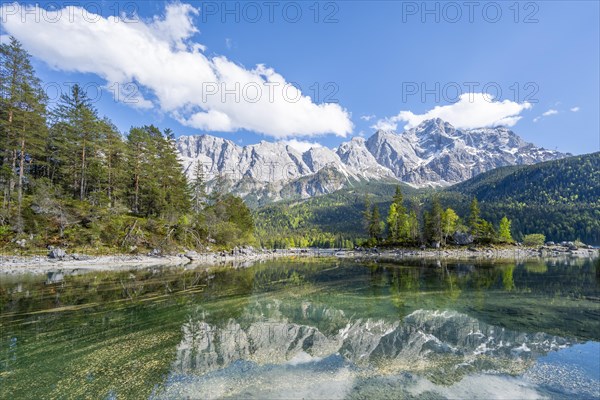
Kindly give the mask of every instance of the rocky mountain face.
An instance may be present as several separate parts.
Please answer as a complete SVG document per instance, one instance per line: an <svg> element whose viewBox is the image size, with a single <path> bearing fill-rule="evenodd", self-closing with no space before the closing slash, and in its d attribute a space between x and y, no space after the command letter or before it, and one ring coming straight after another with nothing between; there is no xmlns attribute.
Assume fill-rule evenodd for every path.
<svg viewBox="0 0 600 400"><path fill-rule="evenodd" d="M481 173L501 166L531 164L561 158L567 155L565 154L541 148L526 142L509 129L503 127L460 130L439 119L425 121L418 126L399 135L388 131L377 131L366 143L367 147L380 164L392 170L399 180L416 186L437 185L446 186L469 179Z"/></svg>
<svg viewBox="0 0 600 400"><path fill-rule="evenodd" d="M239 320L230 319L221 327L193 318L182 326L182 338L177 348L177 358L172 368L179 373L197 372L202 374L222 369L242 360L258 364L291 364L300 357L306 360L319 360L335 355L341 356L345 362L364 367L375 366L389 372L396 369L402 371L426 367L443 371L455 371L453 378L459 380L462 375L479 368L511 371L525 367L533 360L551 351L570 346L575 343L568 339L543 333L522 333L490 325L464 314L453 311L418 310L400 320L348 319L341 310L316 308L311 304L303 303L301 315L304 320L321 314L345 322L339 329L326 332L309 324L296 322L282 317L265 320L265 315L245 315ZM269 310L277 310L277 305L273 304Z"/></svg>
<svg viewBox="0 0 600 400"><path fill-rule="evenodd" d="M332 192L362 180L380 180L399 181L415 186L446 186L466 180L478 174L501 166L529 164L565 157L567 154L540 148L523 140L512 131L504 127L461 130L439 119L423 121L418 127L399 134L389 131L378 131L366 140L357 136L334 150L324 147L314 147L303 153L282 142L275 143L266 141L242 147L229 140L207 135L178 137L176 144L187 176L191 179L198 163L202 164L207 179L212 180L218 175L224 175L230 183L231 189L239 195L266 198L271 201L293 197L305 198Z"/></svg>

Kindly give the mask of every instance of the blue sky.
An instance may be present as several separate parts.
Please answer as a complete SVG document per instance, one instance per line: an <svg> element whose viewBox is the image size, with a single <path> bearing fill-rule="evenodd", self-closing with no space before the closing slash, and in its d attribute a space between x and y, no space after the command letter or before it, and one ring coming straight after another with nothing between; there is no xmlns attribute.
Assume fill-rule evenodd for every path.
<svg viewBox="0 0 600 400"><path fill-rule="evenodd" d="M507 121L520 136L541 146L577 154L600 150L599 2L479 2L472 10L463 2L427 2L396 2L275 2L271 11L264 2L150 2L64 2L88 7L87 18L61 32L58 21L33 9L3 7L3 34L14 34L33 55L37 72L52 91L68 82L106 86L96 104L100 114L109 116L123 132L133 125L148 124L172 128L178 135L208 133L246 144L275 139L298 139L334 147L352 136L373 134L374 126L394 128L400 133L406 125L413 126L428 115L445 115L466 127ZM191 53L194 44L202 44L200 51L220 74L239 66L228 82L249 71L259 77L269 75L268 69L300 88L302 95L312 97L296 105L277 107L244 105L203 104L198 90L182 94L188 81L190 89L202 84L184 68L160 77L163 57L144 58L155 50L137 54L127 40L114 40L130 33L123 21L105 25L112 31L103 32L94 15L114 16L117 3L121 11L135 11L140 18L134 24L142 32L151 21L165 19L167 6L180 11L164 24L153 25L153 38L169 40L174 52ZM121 95L126 94L132 76L146 107L141 108L115 101L108 87L121 88ZM483 104L446 107L458 101L458 94L479 93L485 90L502 102L495 107ZM103 55L111 43L120 51ZM51 2L39 2L46 9ZM68 19L63 11L60 23ZM199 12L184 7L188 3ZM323 102L338 102L325 107ZM182 21L190 21L189 30ZM212 107L216 113L204 113Z"/></svg>

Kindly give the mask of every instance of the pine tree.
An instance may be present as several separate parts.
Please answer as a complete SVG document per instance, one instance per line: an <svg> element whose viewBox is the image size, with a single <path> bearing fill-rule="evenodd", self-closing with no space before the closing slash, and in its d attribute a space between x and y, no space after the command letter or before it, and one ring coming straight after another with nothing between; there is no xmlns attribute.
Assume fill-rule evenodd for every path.
<svg viewBox="0 0 600 400"><path fill-rule="evenodd" d="M0 45L0 126L2 130L0 151L2 155L2 164L0 181L4 187L4 204L10 217L11 195L16 185L17 197L16 228L19 233L23 231L22 208L24 189L24 181L26 170L32 171L34 162L39 170L43 149L47 134L45 121L46 115L46 97L30 61L30 56L15 38L11 37L9 43Z"/></svg>
<svg viewBox="0 0 600 400"><path fill-rule="evenodd" d="M489 241L493 241L496 237L497 235L495 230L493 224L488 221L482 219L480 223L480 237L485 240L489 242Z"/></svg>
<svg viewBox="0 0 600 400"><path fill-rule="evenodd" d="M131 175L131 182L128 189L132 211L138 214L175 217L183 214L189 210L190 202L187 182L182 170L173 141L172 133L167 131L165 135L155 126L151 125L138 128L132 128L128 136L127 146L128 150L129 168Z"/></svg>
<svg viewBox="0 0 600 400"><path fill-rule="evenodd" d="M206 199L206 185L203 165L198 161L195 166L193 175L193 179L191 183L191 187L193 207L194 212L199 213L205 207Z"/></svg>
<svg viewBox="0 0 600 400"><path fill-rule="evenodd" d="M392 202L398 205L404 204L403 203L403 196L399 185L396 185L395 189L395 193L392 199Z"/></svg>
<svg viewBox="0 0 600 400"><path fill-rule="evenodd" d="M228 184L227 179L224 173L219 172L214 179L213 184L212 182L212 187L209 198L211 204L216 204L221 202L228 193Z"/></svg>
<svg viewBox="0 0 600 400"><path fill-rule="evenodd" d="M474 197L470 205L470 212L468 222L469 228L471 229L471 233L476 237L481 236L481 225L480 210L478 201L476 197Z"/></svg>
<svg viewBox="0 0 600 400"><path fill-rule="evenodd" d="M102 183L104 187L104 193L106 194L109 207L114 207L124 190L126 175L126 147L121 134L113 123L108 118L104 118L99 124L100 141L102 145L103 162L102 165Z"/></svg>
<svg viewBox="0 0 600 400"><path fill-rule="evenodd" d="M60 157L64 168L63 179L72 179L71 186L75 197L84 200L89 190L99 186L99 176L91 176L90 164L98 161L97 157L99 130L97 112L87 95L79 85L74 84L69 94L63 94L57 107L54 111L55 122L62 139L61 147L62 153Z"/></svg>
<svg viewBox="0 0 600 400"><path fill-rule="evenodd" d="M426 215L426 222L427 238L432 241L438 242L442 242L442 218L443 210L438 197L437 196L433 198L431 210Z"/></svg>
<svg viewBox="0 0 600 400"><path fill-rule="evenodd" d="M173 217L186 213L190 207L190 195L186 177L183 172L181 163L179 159L174 141L174 133L169 129L164 130L164 137L157 138L159 142L158 149L158 170L161 171L160 178L160 183L161 195L164 196L164 208L158 212L164 215L169 215Z"/></svg>
<svg viewBox="0 0 600 400"><path fill-rule="evenodd" d="M128 165L127 169L130 175L131 181L127 188L127 192L129 196L129 201L130 207L133 213L137 214L141 213L141 190L144 185L147 173L148 173L151 154L152 149L148 133L141 128L133 127L130 131L127 137L127 148L126 146Z"/></svg>
<svg viewBox="0 0 600 400"><path fill-rule="evenodd" d="M372 217L371 201L368 192L365 196L364 203L364 209L362 212L363 222L363 226L366 232L370 235L371 215Z"/></svg>
<svg viewBox="0 0 600 400"><path fill-rule="evenodd" d="M389 239L393 242L397 242L399 237L398 232L398 214L396 202L392 202L388 214L387 221L389 233Z"/></svg>
<svg viewBox="0 0 600 400"><path fill-rule="evenodd" d="M372 209L371 215L369 223L369 236L373 239L380 240L381 236L383 230L382 223L380 216L379 208L377 204L375 204Z"/></svg>

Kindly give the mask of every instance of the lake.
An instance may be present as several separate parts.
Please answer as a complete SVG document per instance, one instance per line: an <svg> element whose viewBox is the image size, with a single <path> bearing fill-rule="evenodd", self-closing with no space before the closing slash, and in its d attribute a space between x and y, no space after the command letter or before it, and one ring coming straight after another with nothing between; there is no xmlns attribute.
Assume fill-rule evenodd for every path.
<svg viewBox="0 0 600 400"><path fill-rule="evenodd" d="M501 398L600 398L600 268L598 260L496 261L485 262L414 260L390 262L299 259L267 262L240 269L223 267L188 269L172 267L78 274L56 272L43 275L3 276L0 283L0 399L51 399L304 398L388 399Z"/></svg>

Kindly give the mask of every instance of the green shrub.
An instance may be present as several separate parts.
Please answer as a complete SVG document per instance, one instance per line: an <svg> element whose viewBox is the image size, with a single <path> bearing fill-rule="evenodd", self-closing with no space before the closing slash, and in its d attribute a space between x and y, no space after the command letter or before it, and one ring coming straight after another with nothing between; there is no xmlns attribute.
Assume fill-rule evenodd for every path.
<svg viewBox="0 0 600 400"><path fill-rule="evenodd" d="M12 229L7 225L2 225L4 226L0 226L0 243L4 243L9 241L11 236L12 236Z"/></svg>
<svg viewBox="0 0 600 400"><path fill-rule="evenodd" d="M541 234L527 234L529 235L525 235L523 240L523 244L527 246L540 246L544 244L545 240L545 235Z"/></svg>

